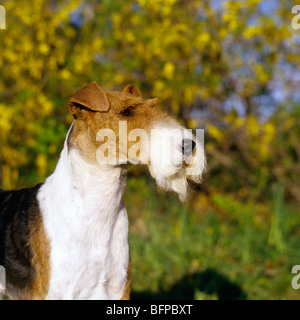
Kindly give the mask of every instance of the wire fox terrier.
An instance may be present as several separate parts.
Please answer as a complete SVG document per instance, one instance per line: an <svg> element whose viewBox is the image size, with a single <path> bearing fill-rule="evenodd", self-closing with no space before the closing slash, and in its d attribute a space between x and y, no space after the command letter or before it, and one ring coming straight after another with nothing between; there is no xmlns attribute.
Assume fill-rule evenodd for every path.
<svg viewBox="0 0 300 320"><path fill-rule="evenodd" d="M4 266L6 273L6 293L16 299L130 299L130 260L128 238L128 218L123 199L127 164L146 164L159 187L176 192L181 200L185 199L189 181L199 184L205 167L205 157L202 143L198 141L191 131L184 128L166 114L154 107L158 103L158 99L144 99L139 89L133 85L127 85L122 92L105 92L95 81L77 92L68 102L69 111L75 117L68 133L55 171L45 182L32 188L13 191L0 191L0 265Z"/></svg>

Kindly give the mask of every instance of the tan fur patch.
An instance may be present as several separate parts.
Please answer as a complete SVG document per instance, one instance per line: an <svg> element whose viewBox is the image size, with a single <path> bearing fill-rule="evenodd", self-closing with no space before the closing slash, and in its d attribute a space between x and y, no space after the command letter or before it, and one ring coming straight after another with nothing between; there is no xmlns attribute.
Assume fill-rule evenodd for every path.
<svg viewBox="0 0 300 320"><path fill-rule="evenodd" d="M122 298L120 299L123 300L130 300L131 283L131 263L129 258L128 271L127 276L127 280L123 294Z"/></svg>
<svg viewBox="0 0 300 320"><path fill-rule="evenodd" d="M110 106L110 110L107 112L93 112L83 109L79 110L75 121L73 129L70 135L68 143L69 147L74 147L81 152L82 155L85 160L90 163L97 163L96 155L97 149L103 142L96 141L97 132L102 129L110 129L114 132L116 139L116 158L119 159L119 157L128 159L128 154L120 154L119 141L120 141L119 132L119 121L127 121L127 133L134 129L144 129L150 137L151 130L154 126L154 123L161 121L171 123L175 121L165 113L152 106L159 102L158 99L144 99L140 96L135 96L127 92L105 92L107 96ZM132 116L127 117L122 115L122 111L128 108L132 109ZM122 148L122 150L128 150L137 142L133 141L128 141L127 148Z"/></svg>
<svg viewBox="0 0 300 320"><path fill-rule="evenodd" d="M31 223L31 244L33 252L32 264L35 270L34 280L28 293L31 299L38 300L42 300L46 297L48 290L49 286L50 274L50 243L48 239L44 228L42 216L38 213L37 220Z"/></svg>

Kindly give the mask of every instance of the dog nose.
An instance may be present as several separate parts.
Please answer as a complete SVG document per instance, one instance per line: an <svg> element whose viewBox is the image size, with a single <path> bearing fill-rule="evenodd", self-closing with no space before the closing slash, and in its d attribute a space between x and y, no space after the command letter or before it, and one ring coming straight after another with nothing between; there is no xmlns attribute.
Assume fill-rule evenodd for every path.
<svg viewBox="0 0 300 320"><path fill-rule="evenodd" d="M195 141L188 139L184 139L182 142L182 153L188 157L188 156L192 155L192 152L196 145Z"/></svg>

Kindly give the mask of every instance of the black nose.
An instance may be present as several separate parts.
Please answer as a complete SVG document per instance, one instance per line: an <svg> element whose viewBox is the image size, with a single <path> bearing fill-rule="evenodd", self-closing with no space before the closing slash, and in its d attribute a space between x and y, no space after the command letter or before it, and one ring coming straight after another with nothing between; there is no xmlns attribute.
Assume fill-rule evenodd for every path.
<svg viewBox="0 0 300 320"><path fill-rule="evenodd" d="M182 143L182 153L187 156L187 157L191 155L194 148L195 148L196 144L193 140L188 139L184 139Z"/></svg>

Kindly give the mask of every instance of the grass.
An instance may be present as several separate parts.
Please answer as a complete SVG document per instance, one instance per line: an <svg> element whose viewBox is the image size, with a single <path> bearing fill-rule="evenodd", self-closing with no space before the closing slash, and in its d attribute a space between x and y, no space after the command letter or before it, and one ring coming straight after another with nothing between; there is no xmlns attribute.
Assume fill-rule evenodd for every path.
<svg viewBox="0 0 300 320"><path fill-rule="evenodd" d="M300 223L299 209L284 202L284 193L280 186L275 186L270 200L265 203L240 203L234 196L215 194L208 196L201 194L193 194L189 201L183 204L173 195L158 192L154 183L149 177L137 177L128 180L125 198L130 220L130 240L132 263L132 299L299 299L300 292L291 287L292 276L291 271L293 265L300 264L300 251L298 250L300 237L299 227Z"/></svg>

